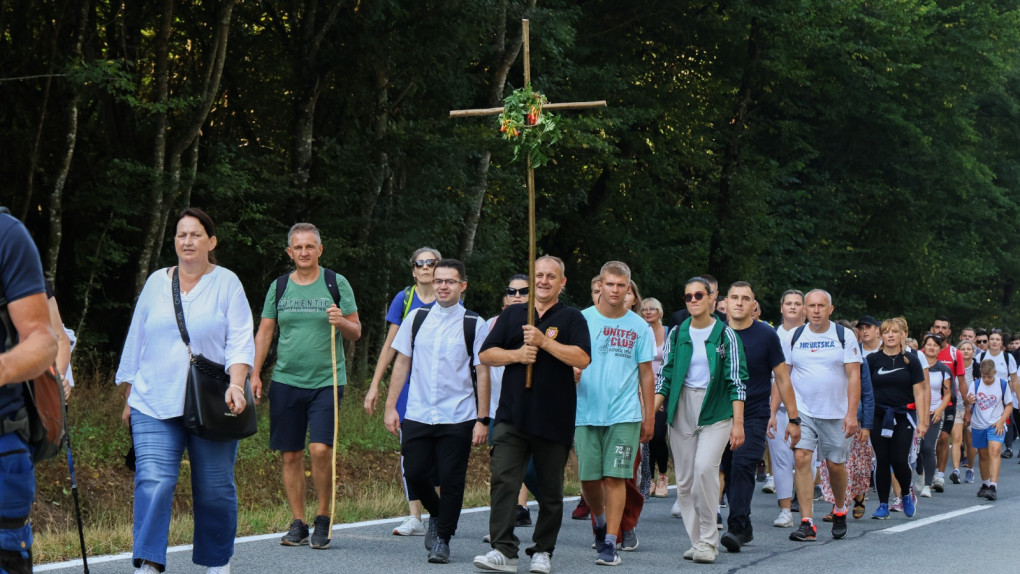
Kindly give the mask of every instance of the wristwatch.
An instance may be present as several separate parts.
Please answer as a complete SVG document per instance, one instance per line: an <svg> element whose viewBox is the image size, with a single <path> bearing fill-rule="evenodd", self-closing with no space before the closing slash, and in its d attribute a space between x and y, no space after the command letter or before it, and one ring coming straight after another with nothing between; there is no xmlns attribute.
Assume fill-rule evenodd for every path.
<svg viewBox="0 0 1020 574"><path fill-rule="evenodd" d="M801 425L801 419L799 416L794 418L790 418L788 422L791 424L800 425Z"/></svg>
<svg viewBox="0 0 1020 574"><path fill-rule="evenodd" d="M477 418L477 422L487 426L491 423L491 417L486 416L488 417L479 417Z"/></svg>

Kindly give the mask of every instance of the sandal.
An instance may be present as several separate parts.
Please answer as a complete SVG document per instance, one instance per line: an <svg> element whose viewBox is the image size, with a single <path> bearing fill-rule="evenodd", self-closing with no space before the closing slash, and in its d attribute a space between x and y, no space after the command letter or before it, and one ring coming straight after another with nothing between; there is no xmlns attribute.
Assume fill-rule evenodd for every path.
<svg viewBox="0 0 1020 574"><path fill-rule="evenodd" d="M855 499L853 508L852 513L854 519L860 519L864 516L865 512L865 505L863 499Z"/></svg>
<svg viewBox="0 0 1020 574"><path fill-rule="evenodd" d="M823 521L829 523L833 522L834 516L833 512L829 513L823 517Z"/></svg>

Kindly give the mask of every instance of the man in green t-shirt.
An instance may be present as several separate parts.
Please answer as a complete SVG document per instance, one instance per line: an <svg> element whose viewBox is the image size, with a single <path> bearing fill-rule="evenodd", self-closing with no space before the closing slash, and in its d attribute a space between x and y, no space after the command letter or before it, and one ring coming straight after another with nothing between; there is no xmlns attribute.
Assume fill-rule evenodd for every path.
<svg viewBox="0 0 1020 574"><path fill-rule="evenodd" d="M287 254L294 262L297 270L270 285L263 308L261 322L255 338L256 356L250 383L257 402L262 398L261 370L269 351L277 324L280 328L276 362L270 388L270 449L282 451L284 486L294 519L287 534L281 540L281 545L296 546L309 543L309 529L305 521L304 496L305 488L304 453L306 434L309 444L313 480L318 500L318 506L310 541L311 548L328 548L330 538L328 513L332 495L331 472L334 424L333 371L330 326L336 327L336 365L338 397L342 397L346 376L342 339L357 341L362 334L354 296L349 283L343 276L335 274L335 286L327 284L333 280L333 273L318 266L323 250L318 229L310 223L297 223L289 230ZM286 285L281 296L277 298L277 285Z"/></svg>

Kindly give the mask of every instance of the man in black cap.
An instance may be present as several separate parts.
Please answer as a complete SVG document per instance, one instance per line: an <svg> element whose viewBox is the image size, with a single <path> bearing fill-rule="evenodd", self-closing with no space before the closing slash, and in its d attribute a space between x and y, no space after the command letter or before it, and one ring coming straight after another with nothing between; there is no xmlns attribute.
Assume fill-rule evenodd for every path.
<svg viewBox="0 0 1020 574"><path fill-rule="evenodd" d="M880 322L870 315L865 315L858 320L856 327L861 345L862 349L862 356L866 357L880 348L881 341L880 332Z"/></svg>

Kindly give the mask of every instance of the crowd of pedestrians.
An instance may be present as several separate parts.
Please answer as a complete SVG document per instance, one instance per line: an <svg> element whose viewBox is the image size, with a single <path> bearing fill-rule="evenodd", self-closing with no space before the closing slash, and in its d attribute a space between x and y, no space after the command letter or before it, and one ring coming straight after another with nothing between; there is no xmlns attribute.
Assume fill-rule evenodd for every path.
<svg viewBox="0 0 1020 574"><path fill-rule="evenodd" d="M673 515L682 520L689 547L681 556L699 564L719 561L720 548L736 553L753 540L755 525L791 528L790 541L811 542L819 537L818 516L836 540L848 536L848 515L862 520L873 487L877 500L870 518L915 517L919 498L936 496L953 485L981 482L976 496L995 501L1002 460L1014 457L1020 340L993 329L965 327L955 345L950 320L937 316L929 328L912 330L903 317L834 320L835 302L826 290L788 290L780 297L780 324L763 323L754 285L739 280L722 289L708 273L687 280L683 308L670 313L656 298L643 298L627 263L609 260L591 282L592 305L580 311L560 302L569 271L562 259L548 254L535 261L535 276L515 275L507 282L499 315L485 320L464 304L469 269L428 246L410 254L411 285L394 295L385 318L390 325L363 407L372 415L384 396L383 424L400 439L400 467L409 513L392 534L423 537L428 563L450 563L472 446L490 444L491 511L486 541L492 549L471 561L480 571L518 571L521 541L514 529L534 524L532 543L525 548L529 572L549 573L563 519L564 473L575 452L582 497L572 517L591 520L593 564L615 567L640 546L636 528L647 497L668 497L671 482L677 486ZM234 274L216 264L214 222L200 209L188 208L176 220L177 265L153 272L138 299L115 381L125 389L124 421L131 429L136 455L133 562L137 574L164 572L172 501L185 451L190 462L195 524L193 560L213 574L229 573L238 516L234 469L238 443L199 437L182 424L185 371L192 352L223 364L229 380L222 402L232 414L244 411L246 377L256 403L269 398L270 448L281 452L281 480L293 520L280 544L325 549L330 543L333 443L345 380L343 343L362 336L356 298L347 279L319 264L324 249L318 229L306 222L292 226L285 246L295 270L269 283L256 332L242 285ZM59 313L52 320L38 262L22 226L0 214L6 339L0 372L0 413L6 428L24 409L12 385L55 360L66 369L70 351L58 352ZM27 519L32 483L12 480L32 467L23 438L4 430L0 480L6 494L0 533L0 572L31 569L31 531ZM751 520L751 502L761 480L780 510L775 520ZM316 511L309 524L305 506L306 474L312 476ZM539 504L534 523L527 505L529 493ZM190 342L177 330L182 321L189 326ZM272 363L271 381L261 379Z"/></svg>

